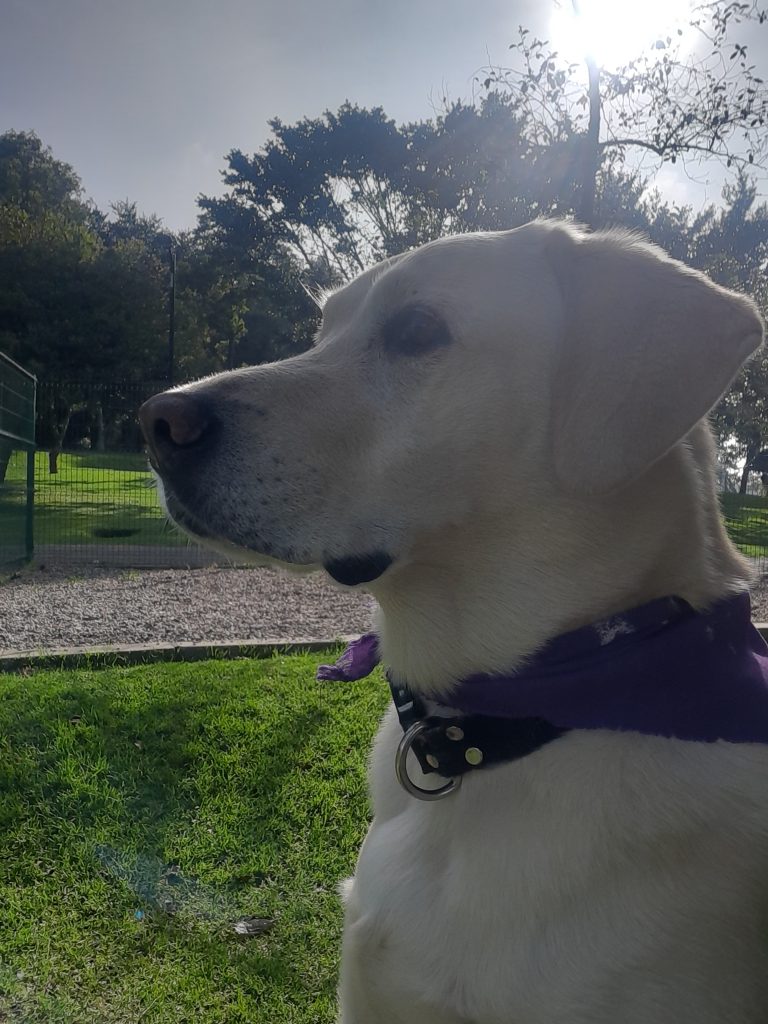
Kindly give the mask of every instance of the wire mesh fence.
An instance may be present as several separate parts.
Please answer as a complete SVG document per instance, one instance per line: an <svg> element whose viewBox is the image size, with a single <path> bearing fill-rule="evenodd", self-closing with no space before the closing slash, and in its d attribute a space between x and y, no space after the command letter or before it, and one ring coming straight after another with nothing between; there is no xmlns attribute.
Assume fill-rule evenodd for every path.
<svg viewBox="0 0 768 1024"><path fill-rule="evenodd" d="M141 403L166 385L157 381L89 382L44 382L39 383L37 428L38 448L35 458L35 558L40 563L97 563L120 566L192 566L210 564L212 557L192 543L169 524L159 502L154 480L150 472L136 415Z"/></svg>
<svg viewBox="0 0 768 1024"><path fill-rule="evenodd" d="M721 507L727 531L740 550L752 560L761 573L768 571L768 496L757 494L745 494L727 493L720 496Z"/></svg>

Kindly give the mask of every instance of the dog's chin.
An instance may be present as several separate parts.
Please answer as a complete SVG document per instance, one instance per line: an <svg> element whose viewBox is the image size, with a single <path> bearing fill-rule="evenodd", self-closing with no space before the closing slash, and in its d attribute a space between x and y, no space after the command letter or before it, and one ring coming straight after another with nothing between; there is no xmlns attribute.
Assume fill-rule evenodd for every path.
<svg viewBox="0 0 768 1024"><path fill-rule="evenodd" d="M160 502L170 521L197 544L224 556L229 562L264 567L278 568L293 573L305 575L318 571L322 568L321 563L308 563L279 557L277 553L267 553L259 549L259 544L250 545L237 542L216 531L199 516L189 510L170 490L162 481L158 479L158 491Z"/></svg>
<svg viewBox="0 0 768 1024"><path fill-rule="evenodd" d="M324 569L335 582L346 587L354 587L372 582L382 576L394 561L392 556L381 550L355 555L324 559L316 562L306 562L280 556L281 552L260 550L260 541L246 544L234 541L213 530L210 525L186 507L162 482L158 480L158 490L162 505L170 520L195 542L225 556L229 562L276 568L295 574L306 575Z"/></svg>

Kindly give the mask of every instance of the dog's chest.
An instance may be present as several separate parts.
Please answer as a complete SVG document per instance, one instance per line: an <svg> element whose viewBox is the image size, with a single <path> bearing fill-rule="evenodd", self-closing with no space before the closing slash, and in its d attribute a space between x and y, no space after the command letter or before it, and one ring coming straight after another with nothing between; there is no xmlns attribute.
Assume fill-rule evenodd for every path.
<svg viewBox="0 0 768 1024"><path fill-rule="evenodd" d="M521 763L499 767L467 778L460 792L438 803L423 803L403 794L393 779L391 756L398 737L397 724L390 717L378 738L371 771L376 818L362 849L347 922L376 965L376 985L394 1007L421 999L433 1005L446 1005L473 1022L526 1020L526 1024L613 1020L630 983L639 987L686 965L693 928L700 951L693 967L699 992L711 987L707 972L722 968L722 930L711 925L726 916L734 923L733 947L743 947L753 930L755 873L761 855L768 865L768 794L765 784L751 793L766 813L763 825L742 821L742 837L733 837L725 786L720 808L697 763L702 752L646 738L625 750L635 740L609 735L561 740ZM708 818L722 823L715 836L701 823ZM663 778L670 765L680 776L672 786ZM726 897L721 884L723 869L733 877ZM584 1017L574 1015L574 1006L583 1006ZM658 758L669 750L671 765Z"/></svg>

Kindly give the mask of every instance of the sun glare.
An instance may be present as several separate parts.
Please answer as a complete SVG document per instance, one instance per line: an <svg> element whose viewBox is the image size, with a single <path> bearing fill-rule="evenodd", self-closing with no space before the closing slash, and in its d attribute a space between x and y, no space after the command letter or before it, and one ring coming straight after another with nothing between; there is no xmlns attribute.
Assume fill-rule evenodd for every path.
<svg viewBox="0 0 768 1024"><path fill-rule="evenodd" d="M666 37L676 37L678 28L684 28L690 9L690 0L592 0L579 0L577 16L571 0L561 0L553 14L551 24L551 41L555 48L567 59L579 61L588 53L602 66L616 67L634 58L660 41L666 46Z"/></svg>

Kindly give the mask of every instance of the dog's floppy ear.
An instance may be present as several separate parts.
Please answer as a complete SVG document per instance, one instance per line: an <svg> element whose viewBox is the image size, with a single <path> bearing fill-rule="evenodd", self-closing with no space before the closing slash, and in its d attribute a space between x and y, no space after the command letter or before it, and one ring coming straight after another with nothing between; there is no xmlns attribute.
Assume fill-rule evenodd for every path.
<svg viewBox="0 0 768 1024"><path fill-rule="evenodd" d="M565 335L553 393L553 453L557 477L568 489L608 492L637 477L690 431L716 404L748 356L761 345L763 325L752 300L713 284L706 277L667 257L663 252L632 237L609 233L590 235L563 227L552 227L544 244L563 294Z"/></svg>

